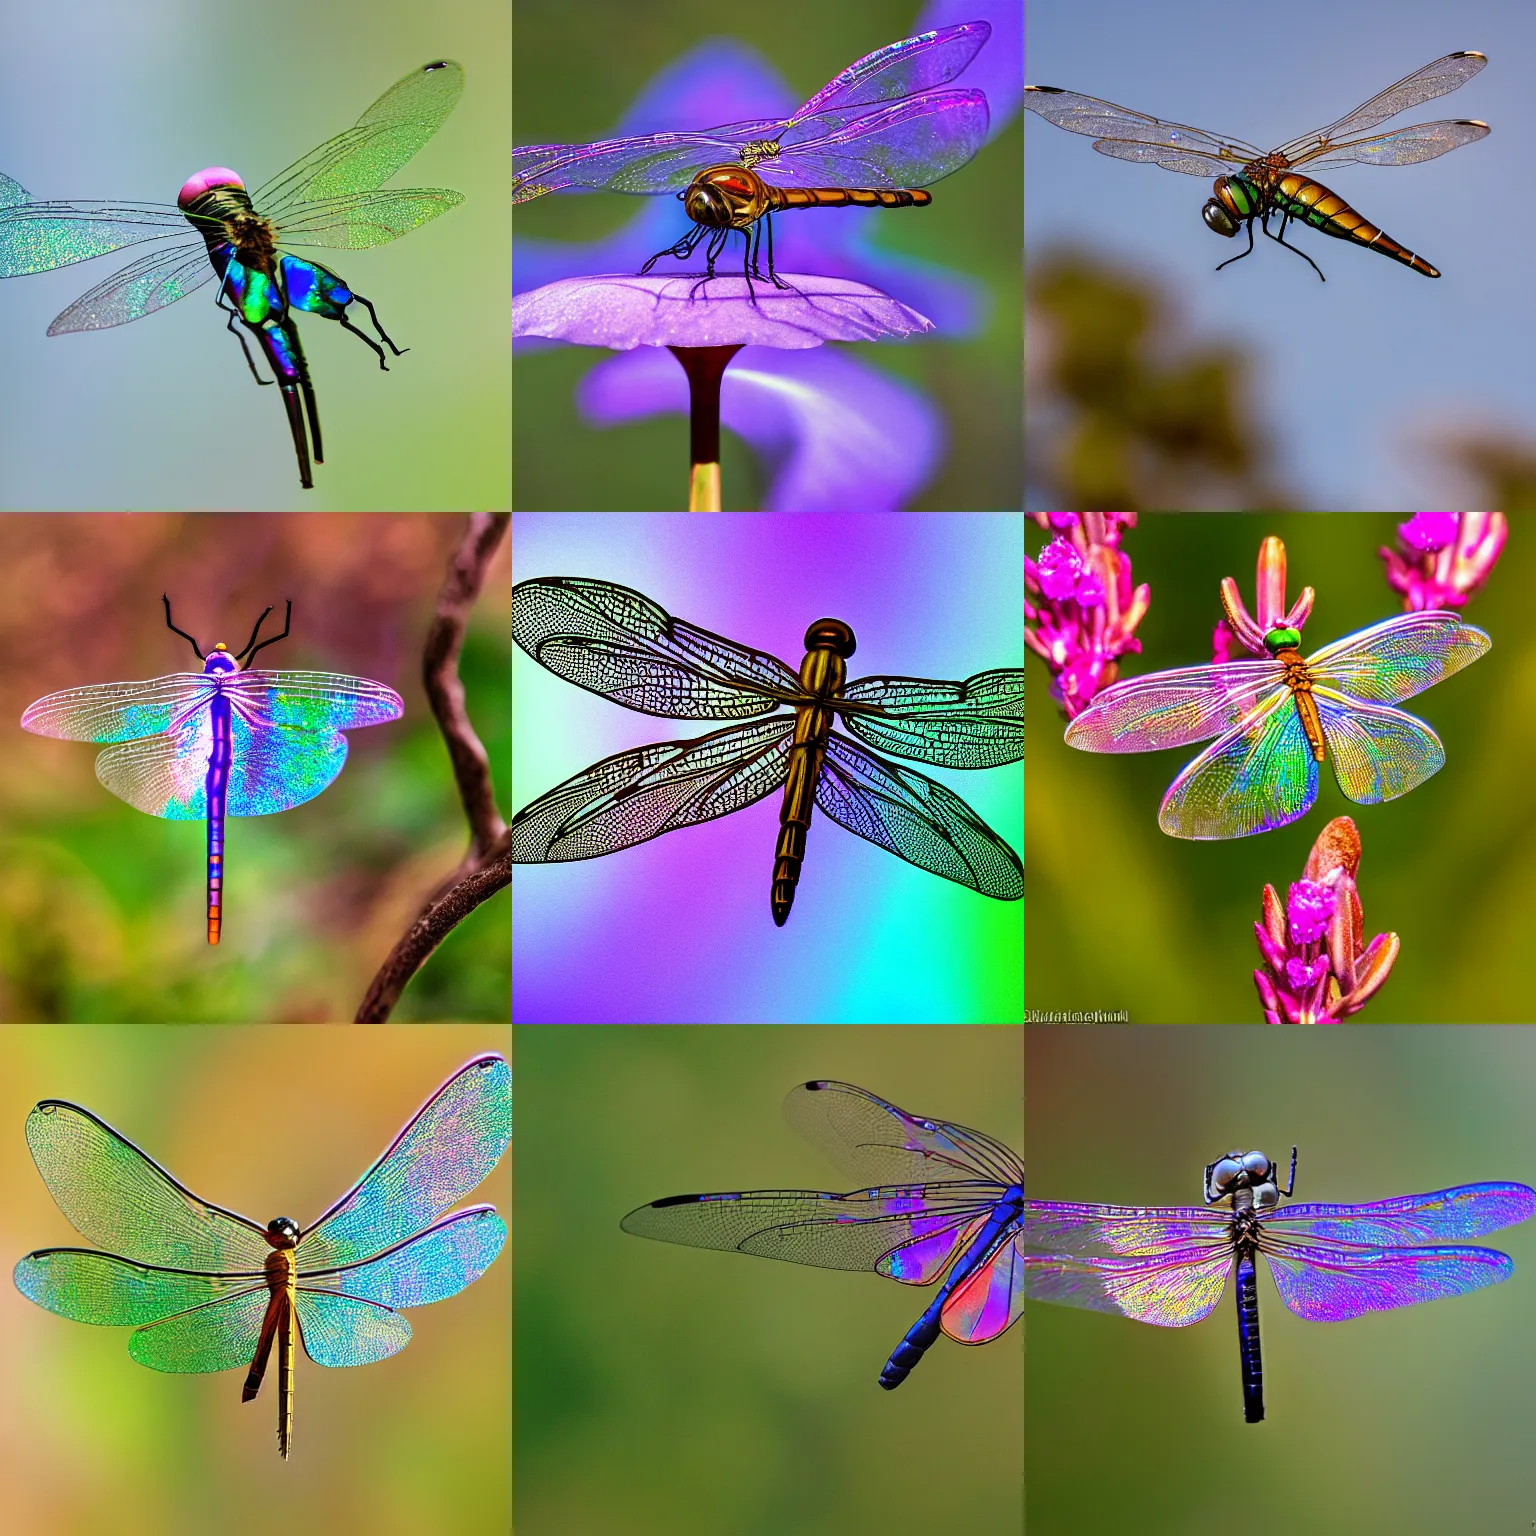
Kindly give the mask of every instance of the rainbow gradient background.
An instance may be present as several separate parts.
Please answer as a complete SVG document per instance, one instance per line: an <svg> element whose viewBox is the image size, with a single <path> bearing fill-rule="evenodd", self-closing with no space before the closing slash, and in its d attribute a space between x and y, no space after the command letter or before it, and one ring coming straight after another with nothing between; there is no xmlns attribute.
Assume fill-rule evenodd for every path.
<svg viewBox="0 0 1536 1536"><path fill-rule="evenodd" d="M596 860L513 867L513 1020L526 1023L609 1022L998 1023L1022 1020L1023 902L999 902L919 869L816 815L793 911L783 929L775 929L768 907L779 798L772 795L742 811ZM606 579L638 590L677 617L800 666L805 628L826 615L848 621L858 639L848 676L901 675L949 679L1022 663L1022 513L806 514L514 514L513 581L556 575ZM513 811L604 757L645 744L708 734L707 722L676 722L633 712L559 679L513 648ZM974 773L912 765L954 790L1016 851L1022 848L1023 764Z"/></svg>
<svg viewBox="0 0 1536 1536"><path fill-rule="evenodd" d="M336 324L302 316L298 324L316 388L327 461L302 492L278 390L255 385L206 288L165 310L113 330L47 338L48 322L69 303L156 244L0 284L0 507L16 509L449 510L501 507L510 503L509 228L510 14L503 0L378 0L370 6L275 0L255 10L204 0L113 7L96 0L62 0L9 13L0 73L0 167L38 199L105 199L173 204L182 182L204 166L230 165L255 189L314 147L348 128L392 83L435 58L457 59L467 70L464 95L437 134L389 184L457 189L465 203L387 246L367 251L305 250L366 294L404 355L382 373L370 351Z"/></svg>

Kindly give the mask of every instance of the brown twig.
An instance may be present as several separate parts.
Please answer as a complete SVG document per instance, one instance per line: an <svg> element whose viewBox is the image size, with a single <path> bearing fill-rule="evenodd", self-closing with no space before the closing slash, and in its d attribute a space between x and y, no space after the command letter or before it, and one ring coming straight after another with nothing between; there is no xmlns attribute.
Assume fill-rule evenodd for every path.
<svg viewBox="0 0 1536 1536"><path fill-rule="evenodd" d="M507 529L510 513L473 513L450 563L423 652L423 685L445 741L470 830L470 845L456 869L439 884L375 975L355 1017L355 1022L384 1022L409 981L449 932L484 900L511 883L511 847L509 830L496 804L488 756L469 719L457 667L468 618L482 588L485 572Z"/></svg>

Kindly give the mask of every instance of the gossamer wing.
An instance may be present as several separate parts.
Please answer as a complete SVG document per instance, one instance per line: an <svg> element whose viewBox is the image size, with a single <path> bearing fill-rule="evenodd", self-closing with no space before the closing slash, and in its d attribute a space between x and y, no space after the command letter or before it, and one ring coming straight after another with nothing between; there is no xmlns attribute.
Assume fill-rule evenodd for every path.
<svg viewBox="0 0 1536 1536"><path fill-rule="evenodd" d="M27 1117L26 1136L40 1174L63 1214L82 1235L112 1252L65 1248L38 1249L16 1264L14 1282L25 1297L59 1316L89 1324L136 1327L128 1346L132 1360L163 1372L201 1373L248 1367L241 1401L256 1397L275 1341L277 1348L277 1434L280 1454L287 1459L291 1441L293 1369L300 1348L318 1366L345 1367L374 1363L399 1352L411 1340L411 1326L398 1310L449 1299L481 1276L498 1255L506 1239L506 1224L489 1204L442 1214L489 1175L507 1147L511 1132L510 1069L500 1054L487 1054L467 1062L439 1088L354 1188L307 1228L281 1216L265 1225L199 1199L150 1157L90 1112L66 1101L42 1100Z"/></svg>
<svg viewBox="0 0 1536 1536"><path fill-rule="evenodd" d="M701 737L651 745L606 758L519 810L511 825L513 862L538 863L598 857L740 809L784 786L771 903L774 922L782 927L794 900L814 804L833 821L920 867L1001 901L1023 898L1023 869L1015 852L944 785L881 758L832 728L837 721L868 746L942 767L976 769L1016 762L1023 756L1024 669L1000 668L956 682L900 677L872 677L846 682L846 660L856 649L852 630L840 620L820 619L806 633L807 653L798 675L782 661L672 617L637 591L606 581L551 576L519 583L512 592L514 638L522 649L554 674L642 713L684 719L758 719Z"/></svg>
<svg viewBox="0 0 1536 1536"><path fill-rule="evenodd" d="M1335 778L1345 796L1359 804L1376 804L1410 792L1444 766L1445 753L1437 735L1415 716L1391 707L1460 671L1490 649L1490 637L1452 612L1429 610L1398 615L1301 657L1299 630L1278 627L1264 637L1271 657L1168 670L1114 683L1068 725L1064 740L1082 751L1104 752L1154 751L1218 737L1180 773L1163 797L1158 824L1169 835L1195 839L1234 838L1277 829L1306 815L1318 795L1319 765L1331 750Z"/></svg>
<svg viewBox="0 0 1536 1536"><path fill-rule="evenodd" d="M1246 225L1248 248L1216 269L1252 253L1255 222L1265 235L1304 257L1322 279L1317 263L1283 239L1290 222L1304 223L1331 237L1355 241L1434 279L1440 271L1393 240L1334 193L1302 172L1352 165L1416 165L1488 136L1489 125L1477 120L1444 120L1414 124L1381 134L1365 133L1398 113L1461 87L1487 64L1485 55L1467 50L1444 56L1407 76L1334 123L1290 141L1267 154L1241 140L1158 119L1091 97L1053 87L1025 86L1024 106L1055 126L1094 138L1094 150L1111 157L1214 180L1213 193L1201 212L1208 229L1230 239ZM1269 218L1280 214L1280 234L1270 234Z"/></svg>
<svg viewBox="0 0 1536 1536"><path fill-rule="evenodd" d="M1536 1212L1536 1192L1520 1183L1482 1183L1356 1205L1316 1203L1279 1207L1294 1189L1296 1152L1293 1148L1288 1185L1279 1187L1277 1166L1261 1151L1231 1152L1205 1168L1205 1207L1133 1207L1029 1200L1021 1217L1022 1285L1028 1299L1109 1313L1164 1327L1184 1327L1206 1318L1218 1305L1234 1267L1245 1422L1264 1420L1255 1258L1264 1256L1286 1309L1309 1321L1336 1321L1456 1295L1504 1281L1513 1270L1512 1259L1497 1250L1450 1244L1527 1220Z"/></svg>
<svg viewBox="0 0 1536 1536"><path fill-rule="evenodd" d="M816 1267L873 1271L908 1285L927 1286L949 1273L932 1302L894 1350L878 1382L889 1391L900 1385L941 1332L961 1344L981 1344L1001 1336L1022 1315L1025 1292L1022 1255L1023 1165L1018 1155L1000 1141L962 1126L915 1116L851 1084L812 1080L789 1091L783 1109L790 1123L853 1177L880 1181L880 1185L843 1194L798 1191L762 1191L674 1196L635 1209L620 1222L627 1233L679 1244L753 1254Z"/></svg>

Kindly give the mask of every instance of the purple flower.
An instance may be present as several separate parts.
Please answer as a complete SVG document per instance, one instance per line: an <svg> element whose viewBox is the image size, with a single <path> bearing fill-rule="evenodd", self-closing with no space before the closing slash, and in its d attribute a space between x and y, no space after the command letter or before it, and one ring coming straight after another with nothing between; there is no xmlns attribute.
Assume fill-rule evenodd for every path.
<svg viewBox="0 0 1536 1536"><path fill-rule="evenodd" d="M1358 1012L1387 979L1401 946L1396 933L1379 934L1366 946L1363 942L1363 912L1355 880L1361 856L1359 833L1350 817L1331 820L1314 843L1301 880L1293 883L1284 909L1273 886L1265 884L1262 899L1263 919L1253 927L1264 964L1253 974L1267 1023L1332 1024Z"/></svg>
<svg viewBox="0 0 1536 1536"><path fill-rule="evenodd" d="M1150 586L1131 587L1131 560L1119 547L1121 528L1135 526L1135 512L1030 514L1040 526L1059 533L1036 560L1025 559L1025 643L1046 661L1053 674L1051 689L1069 719L1081 712L1099 691L1117 679L1119 655L1142 649L1132 633L1150 604Z"/></svg>
<svg viewBox="0 0 1536 1536"><path fill-rule="evenodd" d="M1400 551L1381 548L1378 552L1385 563L1388 582L1403 597L1406 611L1443 610L1461 606L1485 581L1497 562L1509 532L1506 516L1495 512L1418 512L1397 528Z"/></svg>

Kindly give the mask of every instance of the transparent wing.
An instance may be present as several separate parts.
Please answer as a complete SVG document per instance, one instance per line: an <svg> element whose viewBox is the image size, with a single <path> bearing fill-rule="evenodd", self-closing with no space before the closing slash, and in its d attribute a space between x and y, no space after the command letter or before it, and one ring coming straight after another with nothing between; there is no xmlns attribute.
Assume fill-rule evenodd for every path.
<svg viewBox="0 0 1536 1536"><path fill-rule="evenodd" d="M620 1227L633 1235L694 1247L741 1252L815 1267L873 1271L908 1284L929 1285L984 1226L1003 1190L994 1185L958 1183L864 1190L841 1195L807 1191L759 1191L667 1197L629 1212Z"/></svg>
<svg viewBox="0 0 1536 1536"><path fill-rule="evenodd" d="M127 204L86 200L31 202L8 209L0 224L0 278L53 270L140 243L176 234L186 237L189 227L179 207L154 204ZM200 239L196 248L207 255Z"/></svg>
<svg viewBox="0 0 1536 1536"><path fill-rule="evenodd" d="M340 1368L374 1363L400 1352L410 1340L412 1332L409 1322L390 1308L344 1295L301 1289L297 1292L296 1305L301 1338L306 1355L317 1365Z"/></svg>
<svg viewBox="0 0 1536 1536"><path fill-rule="evenodd" d="M1407 109L1460 88L1487 64L1486 56L1474 51L1464 51L1447 55L1421 68L1370 99L1336 122L1282 145L1279 151L1294 163L1300 157L1308 157L1313 146L1323 145L1372 128Z"/></svg>
<svg viewBox="0 0 1536 1536"><path fill-rule="evenodd" d="M1163 1327L1184 1327L1206 1318L1220 1301L1233 1260L1232 1248L1214 1250L1189 1246L1164 1254L1136 1257L1078 1258L1062 1255L1026 1252L1023 1258L1025 1295L1029 1299L1114 1314Z"/></svg>
<svg viewBox="0 0 1536 1536"><path fill-rule="evenodd" d="M1536 1191L1520 1183L1486 1182L1360 1204L1295 1203L1265 1217L1264 1230L1291 1242L1312 1237L1336 1245L1351 1243L1385 1248L1475 1237L1530 1219L1536 1212Z"/></svg>
<svg viewBox="0 0 1536 1536"><path fill-rule="evenodd" d="M1104 752L1146 751L1189 745L1238 726L1261 701L1268 705L1288 690L1283 687L1283 666L1271 660L1254 660L1167 670L1119 681L1095 697L1090 706L1069 723L1063 740L1081 750Z"/></svg>
<svg viewBox="0 0 1536 1536"><path fill-rule="evenodd" d="M1451 613L1433 610L1401 614L1323 647L1305 662L1314 682L1355 699L1381 704L1396 704L1450 677L1482 656L1491 646L1490 636Z"/></svg>
<svg viewBox="0 0 1536 1536"><path fill-rule="evenodd" d="M138 810L163 819L204 820L207 814L206 779L213 738L210 716L205 708L174 731L111 746L97 756L95 774L105 788Z"/></svg>
<svg viewBox="0 0 1536 1536"><path fill-rule="evenodd" d="M768 181L785 186L841 185L912 186L939 179L970 159L986 136L987 110L983 92L931 90L960 74L991 34L987 22L970 22L906 39L871 53L841 72L788 119L748 120L703 131L634 136L580 145L538 145L513 148L513 204L572 186L646 195L681 190L705 165L738 160L749 142L776 142L784 153L769 159Z"/></svg>
<svg viewBox="0 0 1536 1536"><path fill-rule="evenodd" d="M1004 1187L1024 1182L1022 1158L1002 1142L961 1125L913 1115L854 1085L833 1081L816 1081L798 1085L785 1096L785 1118L800 1134L824 1152L841 1171L870 1184L929 1183L950 1173L990 1180Z"/></svg>
<svg viewBox="0 0 1536 1536"><path fill-rule="evenodd" d="M18 183L11 178L0 173L0 208L7 209L18 207L30 201L30 194Z"/></svg>
<svg viewBox="0 0 1536 1536"><path fill-rule="evenodd" d="M1327 751L1339 786L1347 797L1359 804L1376 804L1410 792L1442 767L1446 756L1438 737L1428 726L1411 715L1395 709L1349 700L1326 689L1314 688Z"/></svg>
<svg viewBox="0 0 1536 1536"><path fill-rule="evenodd" d="M1513 1264L1507 1254L1476 1247L1337 1249L1313 1243L1300 1250L1265 1243L1260 1246L1268 1261L1281 1299L1290 1311L1308 1320L1333 1321L1355 1317L1370 1311L1388 1310L1460 1294L1500 1282L1512 1274Z"/></svg>
<svg viewBox="0 0 1536 1536"><path fill-rule="evenodd" d="M1418 164L1485 137L1491 132L1487 124L1474 120L1442 120L1408 126L1388 133L1340 143L1327 142L1312 154L1303 154L1299 159L1312 172L1353 164L1396 166Z"/></svg>
<svg viewBox="0 0 1536 1536"><path fill-rule="evenodd" d="M1255 709L1242 723L1217 740L1182 770L1165 794L1158 815L1159 826L1169 835L1201 840L1234 838L1276 829L1304 816L1316 800L1319 770L1288 689L1281 689Z"/></svg>
<svg viewBox="0 0 1536 1536"><path fill-rule="evenodd" d="M1022 1317L1025 1294L1025 1264L1021 1234L1004 1240L988 1260L957 1286L945 1303L941 1313L942 1329L947 1336L963 1344L978 1345L999 1336Z"/></svg>
<svg viewBox="0 0 1536 1536"><path fill-rule="evenodd" d="M221 690L228 697L235 712L254 726L287 726L306 731L343 731L385 723L402 717L403 699L391 688L368 679L324 672L250 670L227 675L221 681Z"/></svg>
<svg viewBox="0 0 1536 1536"><path fill-rule="evenodd" d="M699 824L748 806L785 783L794 718L783 716L766 721L744 723L696 739L654 744L606 758L536 798L514 816L511 826L514 863L556 862L596 857L635 845L681 827Z"/></svg>
<svg viewBox="0 0 1536 1536"><path fill-rule="evenodd" d="M513 638L538 663L571 683L643 713L681 719L735 719L764 714L803 695L797 674L777 659L676 619L637 591L606 581L559 577L528 580L512 588Z"/></svg>
<svg viewBox="0 0 1536 1536"><path fill-rule="evenodd" d="M986 768L1017 761L1024 756L1024 669L1006 668L980 673L960 682L894 677L865 677L847 685L842 695L846 700L879 706L879 713L844 710L840 718L848 731L868 745L903 757L951 768Z"/></svg>
<svg viewBox="0 0 1536 1536"><path fill-rule="evenodd" d="M958 795L915 771L873 757L835 731L829 734L826 759L815 787L815 803L834 822L919 867L1000 900L1021 899L1024 893L1022 866L1016 853Z"/></svg>
<svg viewBox="0 0 1536 1536"><path fill-rule="evenodd" d="M378 247L402 236L463 202L464 195L450 189L379 190L377 192L301 203L277 222L281 246L316 247L353 250Z"/></svg>
<svg viewBox="0 0 1536 1536"><path fill-rule="evenodd" d="M43 1249L27 1255L15 1267L14 1280L23 1296L56 1315L87 1324L109 1326L141 1325L255 1289L264 1304L268 1293L260 1274L228 1275L204 1274L133 1263L113 1255L82 1249Z"/></svg>
<svg viewBox="0 0 1536 1536"><path fill-rule="evenodd" d="M1099 99L1053 87L1025 86L1023 106L1064 130L1095 138L1095 150L1115 158L1158 165L1169 170L1210 179L1260 157L1262 152L1244 141L1216 135L1188 125L1160 120Z"/></svg>
<svg viewBox="0 0 1536 1536"><path fill-rule="evenodd" d="M178 673L144 681L83 686L50 694L29 706L21 718L22 727L36 734L65 740L99 742L118 742L151 735L177 727L205 706L217 687L215 680L203 673Z"/></svg>
<svg viewBox="0 0 1536 1536"><path fill-rule="evenodd" d="M51 336L74 332L109 328L134 321L189 295L213 280L216 275L201 239L189 244L181 244L144 256L81 295L51 322L46 333Z"/></svg>
<svg viewBox="0 0 1536 1536"><path fill-rule="evenodd" d="M177 1373L204 1373L249 1366L256 1349L270 1293L263 1285L141 1327L129 1339L130 1358L154 1370Z"/></svg>
<svg viewBox="0 0 1536 1536"><path fill-rule="evenodd" d="M341 1294L391 1308L425 1305L453 1297L480 1277L500 1253L506 1240L506 1226L493 1207L486 1205L464 1209L371 1260L316 1273L300 1265L300 1288Z"/></svg>
<svg viewBox="0 0 1536 1536"><path fill-rule="evenodd" d="M297 1249L301 1272L329 1269L375 1257L430 1224L487 1177L503 1155L511 1135L511 1077L507 1063L499 1054L486 1054L467 1062L434 1093L353 1189L303 1232Z"/></svg>
<svg viewBox="0 0 1536 1536"><path fill-rule="evenodd" d="M146 1154L90 1112L66 1101L44 1100L27 1117L25 1132L34 1162L59 1209L81 1235L99 1246L137 1263L208 1272L261 1272L269 1248L260 1226L253 1221L199 1199Z"/></svg>
<svg viewBox="0 0 1536 1536"><path fill-rule="evenodd" d="M352 128L317 147L260 188L251 198L258 211L277 218L300 202L339 198L376 190L411 159L441 127L462 93L465 78L462 67L450 61L436 61L416 70L397 82L367 109Z"/></svg>
<svg viewBox="0 0 1536 1536"><path fill-rule="evenodd" d="M1028 1200L1025 1204L1021 1241L1027 1250L1068 1256L1127 1255L1150 1257L1179 1253L1191 1246L1229 1247L1230 1212L1209 1207L1137 1207Z"/></svg>

